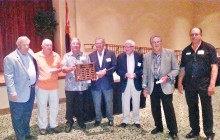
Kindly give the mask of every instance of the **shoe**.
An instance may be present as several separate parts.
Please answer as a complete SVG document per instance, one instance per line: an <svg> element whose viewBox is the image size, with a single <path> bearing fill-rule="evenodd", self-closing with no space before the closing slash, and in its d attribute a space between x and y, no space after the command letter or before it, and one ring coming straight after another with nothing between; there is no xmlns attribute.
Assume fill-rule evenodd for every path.
<svg viewBox="0 0 220 140"><path fill-rule="evenodd" d="M122 123L121 122L120 127L124 128L128 125L126 123Z"/></svg>
<svg viewBox="0 0 220 140"><path fill-rule="evenodd" d="M195 133L192 131L186 135L186 137L187 139L194 138L199 136L199 134Z"/></svg>
<svg viewBox="0 0 220 140"><path fill-rule="evenodd" d="M139 124L134 123L134 126L137 128L141 128L141 125Z"/></svg>
<svg viewBox="0 0 220 140"><path fill-rule="evenodd" d="M95 121L94 125L95 127L99 126L101 122L99 121Z"/></svg>
<svg viewBox="0 0 220 140"><path fill-rule="evenodd" d="M86 127L85 123L78 123L79 127L82 129L86 129Z"/></svg>
<svg viewBox="0 0 220 140"><path fill-rule="evenodd" d="M70 133L72 129L72 124L68 124L67 122L65 129L65 132L68 133Z"/></svg>
<svg viewBox="0 0 220 140"><path fill-rule="evenodd" d="M51 131L55 133L59 133L62 132L62 129L58 126L54 128L51 128Z"/></svg>
<svg viewBox="0 0 220 140"><path fill-rule="evenodd" d="M40 134L42 135L46 135L47 134L46 129L40 129Z"/></svg>
<svg viewBox="0 0 220 140"><path fill-rule="evenodd" d="M151 131L151 134L156 134L160 132L163 132L163 129L160 129L156 127L156 128Z"/></svg>
<svg viewBox="0 0 220 140"><path fill-rule="evenodd" d="M178 136L176 135L178 134L169 134L172 139L173 140L179 140Z"/></svg>
<svg viewBox="0 0 220 140"><path fill-rule="evenodd" d="M27 135L29 136L25 136L25 140L36 140L36 137L31 135Z"/></svg>
<svg viewBox="0 0 220 140"><path fill-rule="evenodd" d="M206 137L206 140L214 140L214 138L215 134L213 134L211 135Z"/></svg>
<svg viewBox="0 0 220 140"><path fill-rule="evenodd" d="M109 126L114 126L114 124L113 120L109 120L108 125Z"/></svg>

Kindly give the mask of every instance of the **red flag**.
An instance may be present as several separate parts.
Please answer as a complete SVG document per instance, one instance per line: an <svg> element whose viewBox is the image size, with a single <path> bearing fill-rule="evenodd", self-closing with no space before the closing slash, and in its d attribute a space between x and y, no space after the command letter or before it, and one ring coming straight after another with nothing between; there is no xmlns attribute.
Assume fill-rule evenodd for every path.
<svg viewBox="0 0 220 140"><path fill-rule="evenodd" d="M70 47L70 34L69 36L70 32L69 18L68 9L67 0L66 2L66 21L65 32L65 36L66 48L66 52L69 52L71 50Z"/></svg>

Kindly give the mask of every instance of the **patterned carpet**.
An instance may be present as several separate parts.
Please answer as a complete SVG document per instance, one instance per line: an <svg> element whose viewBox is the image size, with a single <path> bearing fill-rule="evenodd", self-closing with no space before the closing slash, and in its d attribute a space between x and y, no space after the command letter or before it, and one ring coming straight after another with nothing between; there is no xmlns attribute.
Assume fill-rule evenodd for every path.
<svg viewBox="0 0 220 140"><path fill-rule="evenodd" d="M108 140L165 140L170 139L168 135L168 131L166 125L166 123L163 116L164 132L154 135L150 134L150 131L154 128L154 124L153 119L151 113L149 98L149 96L146 100L146 108L140 110L141 124L142 128L138 129L132 125L134 123L132 122L125 128L121 128L117 126L120 125L122 119L122 115L115 115L115 127L109 127L107 124L107 119L102 119L102 125L98 127L93 127L93 121L86 123L86 130L81 130L75 122L74 128L71 133L67 133L63 132L58 134L48 134L45 136L39 134L37 123L37 109L34 109L31 121L31 131L33 135L37 137L37 139L42 140L101 140L105 139ZM184 140L186 135L190 130L188 119L188 111L184 95L181 95L176 92L175 91L173 101L177 119L179 131L178 135L181 140ZM14 132L12 128L11 123L10 114L0 116L0 140L15 140ZM220 97L220 87L216 88L217 93L213 97L214 123L214 131L216 134L215 138L216 140L220 139ZM64 130L65 122L65 103L60 104L59 117L59 124ZM202 128L202 119L200 119L201 125L201 131L199 139L204 139L205 137ZM201 111L200 114L201 117Z"/></svg>

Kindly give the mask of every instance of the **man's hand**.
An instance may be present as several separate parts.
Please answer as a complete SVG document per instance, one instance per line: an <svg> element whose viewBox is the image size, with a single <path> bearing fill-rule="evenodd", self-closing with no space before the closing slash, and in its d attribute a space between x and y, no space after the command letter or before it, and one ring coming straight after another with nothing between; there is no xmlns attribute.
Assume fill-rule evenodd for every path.
<svg viewBox="0 0 220 140"><path fill-rule="evenodd" d="M162 82L160 83L167 83L169 78L168 76L165 76L160 79Z"/></svg>
<svg viewBox="0 0 220 140"><path fill-rule="evenodd" d="M182 83L178 83L178 92L181 94L183 94L183 87Z"/></svg>
<svg viewBox="0 0 220 140"><path fill-rule="evenodd" d="M98 78L102 78L106 73L106 69L102 70L101 70L97 72L96 73L96 74Z"/></svg>
<svg viewBox="0 0 220 140"><path fill-rule="evenodd" d="M147 89L144 89L143 92L144 97L145 97L146 99L149 94Z"/></svg>
<svg viewBox="0 0 220 140"><path fill-rule="evenodd" d="M12 94L11 95L11 96L13 100L17 100L17 93L16 92Z"/></svg>
<svg viewBox="0 0 220 140"><path fill-rule="evenodd" d="M129 74L131 73L127 73L126 72L125 77L129 79L133 79L137 76L136 75L135 73Z"/></svg>
<svg viewBox="0 0 220 140"><path fill-rule="evenodd" d="M215 85L211 84L210 84L208 88L208 95L211 96L214 94L215 94Z"/></svg>

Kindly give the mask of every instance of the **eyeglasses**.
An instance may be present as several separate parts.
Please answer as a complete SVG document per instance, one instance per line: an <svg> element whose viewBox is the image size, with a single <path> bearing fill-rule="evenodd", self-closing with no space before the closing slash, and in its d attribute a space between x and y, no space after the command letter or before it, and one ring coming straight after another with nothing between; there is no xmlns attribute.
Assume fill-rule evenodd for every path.
<svg viewBox="0 0 220 140"><path fill-rule="evenodd" d="M199 36L201 34L196 33L194 34L190 34L191 37L195 36Z"/></svg>
<svg viewBox="0 0 220 140"><path fill-rule="evenodd" d="M157 44L161 43L161 41L157 41L155 42L151 42L151 44Z"/></svg>
<svg viewBox="0 0 220 140"><path fill-rule="evenodd" d="M135 46L133 46L123 46L126 48L131 48Z"/></svg>

